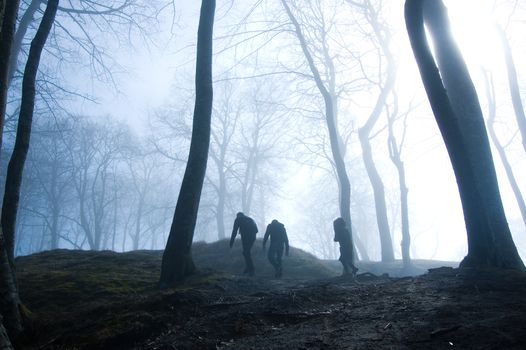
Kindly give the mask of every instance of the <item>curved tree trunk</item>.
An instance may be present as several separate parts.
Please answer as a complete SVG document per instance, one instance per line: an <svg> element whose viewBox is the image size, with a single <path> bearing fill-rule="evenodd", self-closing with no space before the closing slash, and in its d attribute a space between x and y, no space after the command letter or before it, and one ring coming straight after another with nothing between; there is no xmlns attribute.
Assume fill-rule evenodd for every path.
<svg viewBox="0 0 526 350"><path fill-rule="evenodd" d="M187 276L195 272L195 267L191 253L191 248L197 216L200 198L205 175L210 141L212 104L213 99L212 66L213 26L216 0L202 0L199 24L197 46L196 79L196 98L194 112L194 118L191 143L187 165L183 179L166 248L163 255L161 274L159 283L161 288L169 287L182 280Z"/></svg>
<svg viewBox="0 0 526 350"><path fill-rule="evenodd" d="M372 154L371 145L369 139L369 135L361 129L359 133L359 137L362 149L362 156L364 163L373 191L377 223L381 247L381 258L382 262L390 262L394 261L394 254L389 224L388 219L384 185L375 165Z"/></svg>
<svg viewBox="0 0 526 350"><path fill-rule="evenodd" d="M368 21L372 28L381 50L386 60L386 77L383 87L379 82L380 91L374 107L369 116L366 122L359 130L359 138L362 150L362 156L367 173L373 190L376 216L377 223L381 247L381 258L383 262L390 262L394 261L394 253L390 229L388 219L384 184L374 162L370 141L370 135L380 116L383 110L389 95L393 90L396 79L396 75L395 60L390 51L389 45L390 35L388 30L382 27L379 21L377 12L368 1L363 7L367 14Z"/></svg>
<svg viewBox="0 0 526 350"><path fill-rule="evenodd" d="M22 98L17 130L15 144L7 170L4 196L1 217L1 225L3 230L7 248L8 257L13 264L14 258L14 242L16 219L20 194L20 189L24 165L29 148L33 116L36 90L35 85L36 77L42 52L48 36L53 24L58 6L58 0L49 0L41 22L33 40L32 40L28 58L24 72L22 91Z"/></svg>
<svg viewBox="0 0 526 350"><path fill-rule="evenodd" d="M340 215L345 221L350 232L351 240L351 245L354 247L352 231L352 224L350 211L351 193L351 188L349 178L346 169L342 150L340 145L336 122L336 117L335 102L332 96L324 84L319 72L315 64L304 37L300 25L294 16L285 0L281 0L282 4L295 28L295 32L314 78L316 85L323 97L325 105L325 114L329 135L331 149L338 179L339 189L339 201ZM355 260L354 248L352 260Z"/></svg>
<svg viewBox="0 0 526 350"><path fill-rule="evenodd" d="M477 108L478 99L462 59L451 38L445 18L445 9L441 1L425 2L426 6L438 5L438 8L428 8L427 17L442 16L432 19L431 30L436 42L436 51L444 71L439 71L429 48L424 30L423 13L423 2L419 0L406 0L405 19L412 48L438 125L445 142L452 163L459 189L467 231L468 243L468 254L460 266L489 266L519 268L524 268L511 237L505 218L500 198L487 137L482 121L477 120ZM441 75L446 83L447 93L441 79ZM452 81L457 81L458 87L451 86ZM448 64L453 64L455 69L451 70ZM458 106L461 100L466 106ZM457 77L451 76L453 71Z"/></svg>

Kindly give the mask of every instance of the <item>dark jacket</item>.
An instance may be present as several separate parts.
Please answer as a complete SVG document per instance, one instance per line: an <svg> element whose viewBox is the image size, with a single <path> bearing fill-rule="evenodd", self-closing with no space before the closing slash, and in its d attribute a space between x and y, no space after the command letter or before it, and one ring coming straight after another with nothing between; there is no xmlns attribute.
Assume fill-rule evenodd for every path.
<svg viewBox="0 0 526 350"><path fill-rule="evenodd" d="M285 245L286 251L289 252L289 243L287 234L284 225L276 220L273 220L267 227L264 237L263 242L263 246L265 246L268 239L270 236L270 246L272 247L277 246L281 246Z"/></svg>
<svg viewBox="0 0 526 350"><path fill-rule="evenodd" d="M238 231L242 237L246 235L253 235L255 236L258 231L257 225L253 219L247 216L243 215L244 216L239 216L235 219L230 242L230 246L232 246Z"/></svg>

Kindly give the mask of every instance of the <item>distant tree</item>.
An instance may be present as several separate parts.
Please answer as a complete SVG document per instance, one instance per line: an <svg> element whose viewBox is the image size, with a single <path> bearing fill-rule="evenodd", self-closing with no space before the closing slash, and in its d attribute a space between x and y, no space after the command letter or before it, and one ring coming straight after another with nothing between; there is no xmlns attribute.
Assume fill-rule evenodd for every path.
<svg viewBox="0 0 526 350"><path fill-rule="evenodd" d="M58 6L58 0L49 0L43 18L32 42L28 58L24 72L24 76L22 90L22 99L14 149L8 165L1 217L1 225L6 241L9 258L14 262L14 243L16 219L20 195L20 190L25 162L29 148L36 92L35 83L42 52L47 39L53 25Z"/></svg>
<svg viewBox="0 0 526 350"><path fill-rule="evenodd" d="M316 64L300 24L292 12L290 7L286 0L280 0L293 26L295 34L300 43L301 48L313 77L315 83L323 99L325 107L325 115L329 136L333 160L338 178L339 190L339 204L340 214L347 224L350 232L352 225L350 209L351 197L351 187L344 160L344 152L342 148L340 136L338 130L336 117L337 113L336 97L334 93L335 85L335 74L334 67L329 64L325 68L328 72L328 82L324 81ZM327 47L323 45L324 51L324 58L327 58ZM322 37L321 44L326 45L325 37ZM353 236L351 231L351 245L354 246L352 242Z"/></svg>
<svg viewBox="0 0 526 350"><path fill-rule="evenodd" d="M407 0L405 4L405 20L411 44L434 115L445 142L458 184L468 236L468 254L461 263L462 267L492 266L524 269L524 265L519 256L506 221L500 195L488 140L477 95L467 69L450 31L445 7L440 0L427 1L415 0ZM434 40L438 64L438 68L427 42L424 26L424 13L427 25Z"/></svg>
<svg viewBox="0 0 526 350"><path fill-rule="evenodd" d="M364 1L348 1L355 6L361 9L374 34L374 41L381 53L379 66L383 67L383 61L385 61L385 72L380 71L377 84L380 91L376 99L374 107L370 113L368 118L364 125L359 129L359 138L362 149L362 155L365 167L371 184L373 189L376 217L381 247L381 258L383 262L390 262L394 261L394 254L392 241L387 212L387 208L385 194L385 187L374 160L370 140L372 131L381 116L387 100L395 85L396 79L396 62L390 48L391 33L388 27L382 20L379 12L384 4L379 2L376 9L369 0Z"/></svg>
<svg viewBox="0 0 526 350"><path fill-rule="evenodd" d="M225 211L229 192L228 179L232 174L232 166L228 159L229 153L231 150L232 143L242 108L234 96L233 83L226 81L224 85L218 101L218 107L214 111L214 120L212 127L211 135L212 139L210 152L210 156L216 167L217 181L210 180L209 182L215 190L217 199L215 209L215 213L218 237L218 239L222 239L226 238L224 221L225 217Z"/></svg>
<svg viewBox="0 0 526 350"><path fill-rule="evenodd" d="M160 280L160 287L168 287L194 273L195 267L191 253L191 249L203 183L205 176L209 149L213 95L212 72L212 64L213 28L215 9L215 0L202 0L197 39L197 55L195 85L196 89L196 98L194 112L194 119L190 149L186 168L183 178L168 241L163 255Z"/></svg>
<svg viewBox="0 0 526 350"><path fill-rule="evenodd" d="M502 44L508 75L509 88L513 106L518 127L521 135L523 148L526 152L526 118L519 87L517 75L517 70L515 65L511 48L505 32L500 26L497 26L497 31Z"/></svg>
<svg viewBox="0 0 526 350"><path fill-rule="evenodd" d="M524 224L526 225L526 204L515 176L511 165L506 154L505 148L501 143L495 129L495 124L497 112L496 111L497 106L496 101L495 87L491 76L486 72L484 72L487 100L488 98L488 110L487 125L490 137L501 160L509 182L517 202Z"/></svg>
<svg viewBox="0 0 526 350"><path fill-rule="evenodd" d="M408 112L400 116L398 115L399 111L398 104L398 98L397 94L394 94L395 98L394 109L391 113L387 108L388 128L388 147L390 157L397 170L399 183L400 195L400 207L401 223L402 239L401 244L402 258L404 266L408 268L411 264L410 251L410 242L411 244L409 217L408 192L404 161L402 159L402 153L407 127L407 116L411 109L411 105ZM394 130L396 120L401 117L403 118L403 131L400 143L396 138Z"/></svg>

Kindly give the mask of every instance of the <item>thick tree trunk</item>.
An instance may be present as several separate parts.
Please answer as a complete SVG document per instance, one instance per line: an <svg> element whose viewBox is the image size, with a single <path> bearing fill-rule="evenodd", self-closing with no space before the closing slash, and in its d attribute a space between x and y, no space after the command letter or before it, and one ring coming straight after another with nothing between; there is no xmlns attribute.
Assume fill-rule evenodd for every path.
<svg viewBox="0 0 526 350"><path fill-rule="evenodd" d="M526 118L522 101L517 77L517 73L510 45L504 31L500 27L496 27L502 43L508 74L508 82L514 110L521 137L524 150L526 151Z"/></svg>
<svg viewBox="0 0 526 350"><path fill-rule="evenodd" d="M447 93L428 45L423 22L423 2L419 0L407 0L405 10L406 24L414 55L417 61L425 88L451 160L457 181L463 207L468 239L468 255L460 266L490 266L524 268L511 237L503 212L496 180L492 181L492 174L480 174L483 168L490 171L487 156L492 167L491 153L485 149L476 150L473 146L475 139L479 142L478 146L483 147L489 143L484 129L480 131L480 124L473 118L477 95L471 90L472 84L467 71L457 70L463 63L460 56L452 53L444 54L441 50L455 48L449 34L439 37L435 27L434 36L437 43L436 51L442 59L448 58L450 63L456 64L456 75L463 78L458 81L459 87L450 87ZM458 96L454 96L456 104L451 103L448 94L460 94L463 98L464 108L458 108ZM472 130L466 130L466 118L471 118ZM426 2L427 5L443 5L439 0L434 3ZM439 8L434 10L432 15L440 15L434 11L444 12ZM460 87L468 91L468 96L462 91L458 91ZM444 22L439 22L445 31ZM479 178L486 175L484 181ZM443 77L452 73L448 71ZM459 109L453 109L453 104ZM491 188L484 187L484 183Z"/></svg>
<svg viewBox="0 0 526 350"><path fill-rule="evenodd" d="M350 211L351 193L351 188L345 165L344 159L339 140L336 122L336 117L335 104L332 96L324 84L319 72L315 64L306 42L300 26L298 22L294 16L285 0L281 0L282 4L287 12L289 18L294 26L296 35L299 41L310 69L314 77L315 83L323 97L325 105L325 114L329 135L330 144L339 184L339 201L340 215L345 221L350 232L353 256L351 260L355 261L355 251L353 242L352 227L352 223Z"/></svg>
<svg viewBox="0 0 526 350"><path fill-rule="evenodd" d="M3 137L2 138L5 118L7 99L7 95L9 83L10 61L10 55L12 50L15 32L17 15L19 6L19 0L0 0L0 20L1 24L0 41L0 149L1 149Z"/></svg>
<svg viewBox="0 0 526 350"><path fill-rule="evenodd" d="M490 78L486 73L485 78L486 91L488 99L489 111L487 124L490 137L501 160L518 205L519 207L524 224L526 225L526 204L523 197L517 182L510 163L509 162L504 148L501 144L495 131L494 126L496 115L496 104L494 86L492 80L490 83Z"/></svg>
<svg viewBox="0 0 526 350"><path fill-rule="evenodd" d="M35 99L35 83L39 65L41 54L54 21L58 5L59 0L49 0L43 17L36 34L32 41L27 62L25 68L22 89L22 98L15 143L12 155L8 165L3 203L1 217L1 225L3 230L6 243L8 256L12 263L14 259L14 242L16 219L20 194L20 189L25 161L29 148L32 123Z"/></svg>
<svg viewBox="0 0 526 350"><path fill-rule="evenodd" d="M166 248L163 255L160 282L160 288L169 287L182 280L188 275L194 273L195 269L191 253L191 247L196 223L200 197L205 176L210 140L213 93L212 74L212 62L213 28L216 0L202 0L197 43L196 82L196 98L194 112L194 118L191 143L187 165L183 179Z"/></svg>

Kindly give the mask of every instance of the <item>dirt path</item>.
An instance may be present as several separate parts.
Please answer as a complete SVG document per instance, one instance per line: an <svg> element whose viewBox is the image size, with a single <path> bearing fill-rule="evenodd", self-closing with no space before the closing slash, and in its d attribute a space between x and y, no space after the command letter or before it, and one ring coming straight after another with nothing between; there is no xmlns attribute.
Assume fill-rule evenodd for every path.
<svg viewBox="0 0 526 350"><path fill-rule="evenodd" d="M221 297L197 308L184 324L172 327L161 335L142 344L137 348L160 349L176 348L201 349L229 348L234 349L451 349L455 348L472 349L526 349L525 331L526 287L524 275L511 272L497 274L490 272L474 274L463 273L450 269L442 269L423 277L396 279L362 277L360 283L340 278L309 282L256 280L240 278L221 286L224 290Z"/></svg>

